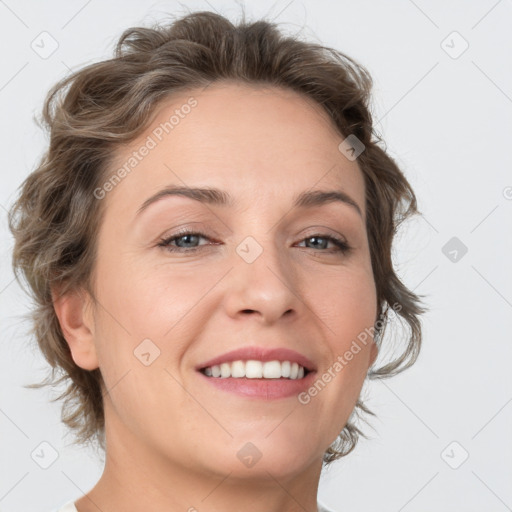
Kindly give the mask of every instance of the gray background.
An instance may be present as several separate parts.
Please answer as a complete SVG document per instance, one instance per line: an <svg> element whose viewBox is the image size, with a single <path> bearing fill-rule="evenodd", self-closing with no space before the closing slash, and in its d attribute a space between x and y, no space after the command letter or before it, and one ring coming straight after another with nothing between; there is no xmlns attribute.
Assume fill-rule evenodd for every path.
<svg viewBox="0 0 512 512"><path fill-rule="evenodd" d="M510 371L512 319L512 157L510 138L512 134L512 5L511 1L379 1L268 0L246 3L247 15L281 21L283 28L344 51L367 67L375 79L374 108L377 127L417 193L422 216L403 227L394 249L397 269L404 282L417 293L426 294L430 311L424 317L424 347L415 367L393 379L367 386L368 405L378 414L373 429L364 429L373 439L362 440L355 451L323 474L319 491L320 500L337 511L512 511L512 375ZM33 122L48 88L72 69L110 55L115 41L127 26L150 24L167 12L183 12L183 7L172 1L26 1L0 0L0 38L2 50L0 77L1 132L0 173L0 399L0 511L46 512L92 488L103 470L93 453L73 446L60 421L60 404L50 402L50 391L25 390L22 386L45 376L46 364L32 346L23 317L30 309L30 302L13 279L10 263L12 240L6 226L6 210L15 198L17 187L34 166L44 148L45 137ZM235 1L187 1L189 9L215 10L236 18L241 10ZM59 456L47 470L40 467L30 456L42 442L50 443ZM59 45L53 54L44 59L30 45L52 48L46 30ZM467 247L467 253L453 261L452 236Z"/></svg>

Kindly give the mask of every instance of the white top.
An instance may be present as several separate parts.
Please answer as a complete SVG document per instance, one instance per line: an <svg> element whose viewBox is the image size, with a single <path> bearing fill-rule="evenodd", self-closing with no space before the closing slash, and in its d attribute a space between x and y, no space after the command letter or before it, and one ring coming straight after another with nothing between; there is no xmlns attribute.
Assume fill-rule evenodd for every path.
<svg viewBox="0 0 512 512"><path fill-rule="evenodd" d="M72 501L67 503L60 508L56 511L54 512L78 512L74 504L74 501ZM324 507L319 503L317 503L318 508L318 512L335 512L331 510Z"/></svg>
<svg viewBox="0 0 512 512"><path fill-rule="evenodd" d="M72 501L67 503L57 510L54 512L78 512L74 504L74 501Z"/></svg>
<svg viewBox="0 0 512 512"><path fill-rule="evenodd" d="M335 512L331 509L329 509L325 507L319 503L317 501L317 504L318 512Z"/></svg>

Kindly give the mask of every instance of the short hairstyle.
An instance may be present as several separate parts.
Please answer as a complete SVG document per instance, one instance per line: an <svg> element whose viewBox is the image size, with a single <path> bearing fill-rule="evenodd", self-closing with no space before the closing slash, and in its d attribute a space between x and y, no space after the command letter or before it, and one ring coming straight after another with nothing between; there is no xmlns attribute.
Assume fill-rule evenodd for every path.
<svg viewBox="0 0 512 512"><path fill-rule="evenodd" d="M391 377L411 366L418 357L422 339L420 315L426 311L419 298L401 282L393 267L391 252L393 239L401 222L418 211L415 194L400 168L381 146L382 140L374 130L370 106L372 78L364 67L340 51L282 33L274 23L263 21L233 23L221 15L206 11L189 13L170 22L158 23L150 27L132 27L123 32L115 47L113 58L88 65L59 81L48 92L43 106L41 126L49 132L49 144L37 167L23 182L16 200L9 212L9 228L14 236L13 267L17 280L21 271L35 304L29 315L35 341L52 369L44 381L26 386L35 388L65 384L65 391L53 400L63 399L61 419L74 434L76 443L87 444L95 441L105 451L104 412L100 369L84 370L74 363L53 306L52 288L58 286L62 294L75 288L93 292L93 276L97 247L97 235L104 211L94 191L104 183L116 150L133 140L149 125L158 105L174 93L225 81L284 88L295 91L323 108L343 137L354 136L365 148L357 159L365 181L366 225L377 296L378 315L374 331L375 340L380 350L390 311L406 323L407 333L402 347L393 359L379 368L371 367L367 375L370 379ZM326 465L350 453L363 433L353 420L362 412L375 416L359 397L350 417L339 436L324 454L323 461Z"/></svg>

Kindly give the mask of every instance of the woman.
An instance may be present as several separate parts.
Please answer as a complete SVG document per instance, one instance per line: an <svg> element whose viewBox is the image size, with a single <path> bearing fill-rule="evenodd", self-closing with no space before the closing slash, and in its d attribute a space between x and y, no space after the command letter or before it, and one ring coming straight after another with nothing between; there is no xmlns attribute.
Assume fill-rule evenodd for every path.
<svg viewBox="0 0 512 512"><path fill-rule="evenodd" d="M50 134L49 147L37 170L26 179L8 220L15 238L14 268L23 273L38 304L33 323L40 348L53 369L64 373L36 386L66 382L63 420L81 443L96 442L105 452L105 470L95 487L61 511L118 511L322 511L316 495L322 468L353 451L361 432L352 421L359 410L371 414L359 397L366 378L390 377L415 363L421 345L420 299L398 279L391 261L392 239L400 222L417 211L415 194L395 162L379 147L369 110L371 79L366 70L344 54L284 35L267 22L233 24L218 14L197 11L162 27L128 29L120 39L113 59L91 65L62 80L49 93L42 113ZM379 367L375 364L390 311L406 321L409 331L403 352Z"/></svg>

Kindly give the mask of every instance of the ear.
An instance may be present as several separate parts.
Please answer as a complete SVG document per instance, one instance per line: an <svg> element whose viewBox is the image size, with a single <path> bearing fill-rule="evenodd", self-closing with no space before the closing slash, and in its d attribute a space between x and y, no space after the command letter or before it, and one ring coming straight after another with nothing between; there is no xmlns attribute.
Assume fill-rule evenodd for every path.
<svg viewBox="0 0 512 512"><path fill-rule="evenodd" d="M93 370L99 367L94 340L94 325L92 311L92 301L89 294L81 289L68 291L61 296L58 289L52 289L52 296L54 309L58 318L61 329L70 349L74 362L80 367L86 370Z"/></svg>

